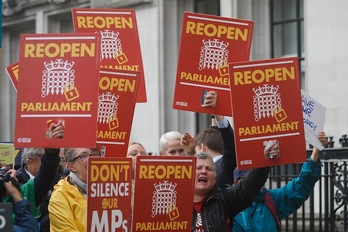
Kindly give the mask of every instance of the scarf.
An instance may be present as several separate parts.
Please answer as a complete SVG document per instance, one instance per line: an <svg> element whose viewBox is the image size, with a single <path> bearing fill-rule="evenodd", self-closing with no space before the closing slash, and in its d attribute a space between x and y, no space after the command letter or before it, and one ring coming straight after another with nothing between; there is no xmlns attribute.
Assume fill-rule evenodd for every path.
<svg viewBox="0 0 348 232"><path fill-rule="evenodd" d="M87 197L87 183L82 182L75 173L71 172L70 173L69 175L73 181L75 186L77 186L77 187L84 196L85 197Z"/></svg>

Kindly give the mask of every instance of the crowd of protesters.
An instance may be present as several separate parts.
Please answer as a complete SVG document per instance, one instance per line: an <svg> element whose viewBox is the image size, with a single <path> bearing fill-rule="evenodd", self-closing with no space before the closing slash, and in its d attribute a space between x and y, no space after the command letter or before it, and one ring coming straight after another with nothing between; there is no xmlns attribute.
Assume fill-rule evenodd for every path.
<svg viewBox="0 0 348 232"><path fill-rule="evenodd" d="M280 229L280 220L295 212L308 198L320 176L321 163L318 158L319 150L314 147L312 155L303 165L300 175L282 188L269 190L264 188L264 184L267 180L271 167L266 167L240 171L237 169L234 139L234 131L229 122L223 115L213 115L212 125L194 136L186 132L170 131L162 135L159 139L159 156L196 156L196 173L194 177L194 197L192 205L192 231L196 232L213 231L276 231ZM14 231L87 231L87 186L88 158L101 157L101 152L96 148L71 148L65 149L25 148L22 155L22 165L18 170L10 169L6 170L10 180L0 179L0 190L2 202L12 202L14 211ZM139 142L130 142L126 156L131 158L135 168L136 157L149 155L143 145ZM278 142L274 140L270 146L265 147L262 155L271 155L276 156L279 152ZM208 92L202 107L214 107L216 100L216 92ZM52 128L52 135L58 137L64 137L64 127L55 124ZM319 132L318 138L324 146L327 142L327 138L324 132ZM265 199L273 203L270 207Z"/></svg>

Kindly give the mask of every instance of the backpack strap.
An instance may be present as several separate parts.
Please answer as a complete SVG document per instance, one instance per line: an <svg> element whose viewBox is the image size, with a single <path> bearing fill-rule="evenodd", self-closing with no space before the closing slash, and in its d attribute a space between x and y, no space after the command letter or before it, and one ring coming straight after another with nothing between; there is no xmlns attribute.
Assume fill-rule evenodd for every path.
<svg viewBox="0 0 348 232"><path fill-rule="evenodd" d="M268 207L272 214L276 222L278 231L280 231L281 227L281 224L279 219L278 214L276 210L275 204L271 195L267 190L264 198L265 205Z"/></svg>

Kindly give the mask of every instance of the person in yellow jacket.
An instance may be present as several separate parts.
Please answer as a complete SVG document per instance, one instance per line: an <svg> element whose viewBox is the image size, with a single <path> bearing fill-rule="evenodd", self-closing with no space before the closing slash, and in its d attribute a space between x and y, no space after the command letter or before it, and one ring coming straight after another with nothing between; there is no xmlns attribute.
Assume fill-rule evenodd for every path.
<svg viewBox="0 0 348 232"><path fill-rule="evenodd" d="M66 177L58 182L54 187L49 204L50 232L56 232L67 231L72 232L79 231L77 232L86 231L87 221L87 191L87 160L91 157L99 157L100 153L95 150L97 149L85 148L69 148L66 152L67 167L70 171L70 174Z"/></svg>

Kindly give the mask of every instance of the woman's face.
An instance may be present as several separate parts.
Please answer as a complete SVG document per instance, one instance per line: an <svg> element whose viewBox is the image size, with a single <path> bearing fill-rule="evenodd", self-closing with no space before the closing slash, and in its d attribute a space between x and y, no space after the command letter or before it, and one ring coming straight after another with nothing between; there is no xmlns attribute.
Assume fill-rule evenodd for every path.
<svg viewBox="0 0 348 232"><path fill-rule="evenodd" d="M127 152L127 157L131 157L134 158L139 155L147 155L146 151L145 151L144 147L138 144L133 144L129 146Z"/></svg>
<svg viewBox="0 0 348 232"><path fill-rule="evenodd" d="M132 159L133 165L133 174L135 170L135 167L136 157L140 155L145 156L147 155L147 153L144 148L144 147L138 144L133 144L129 146L127 152L127 157L131 157Z"/></svg>

